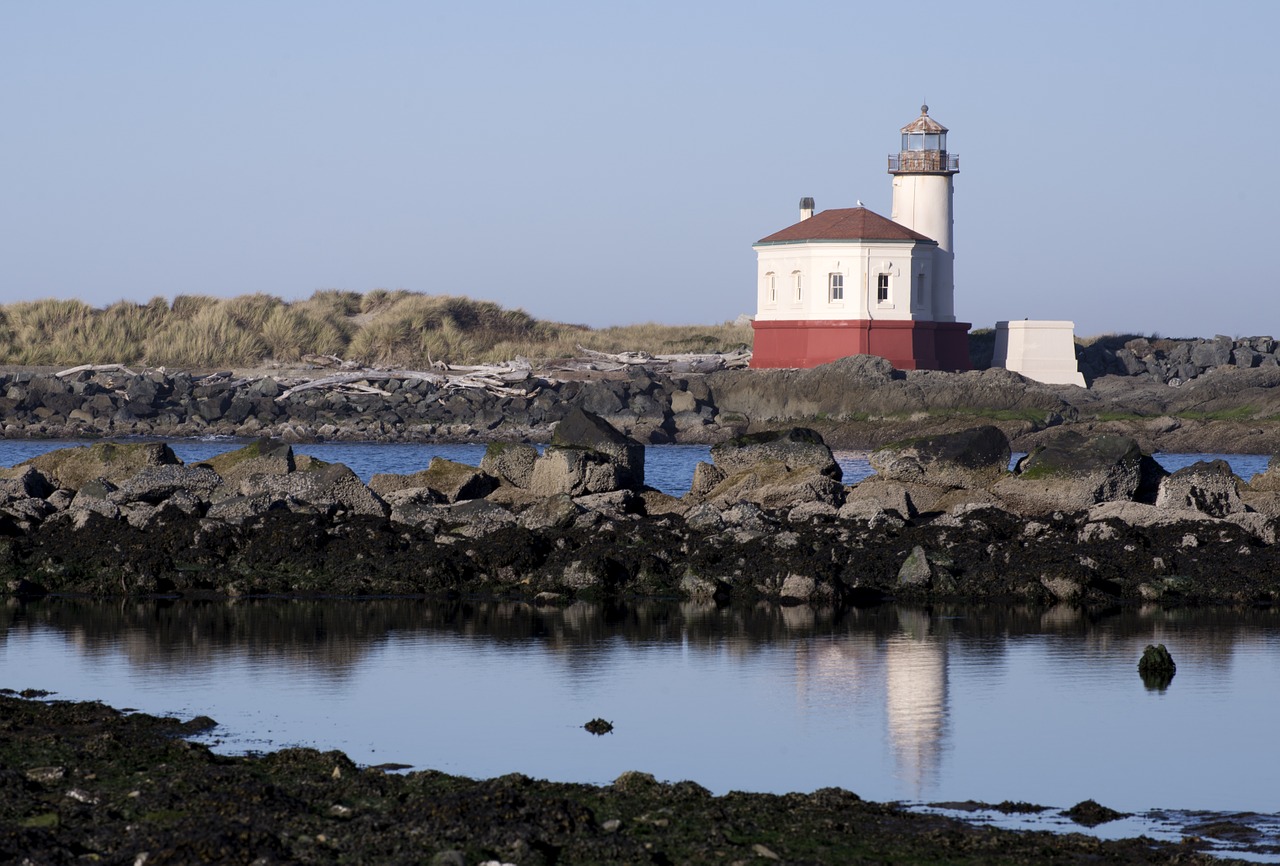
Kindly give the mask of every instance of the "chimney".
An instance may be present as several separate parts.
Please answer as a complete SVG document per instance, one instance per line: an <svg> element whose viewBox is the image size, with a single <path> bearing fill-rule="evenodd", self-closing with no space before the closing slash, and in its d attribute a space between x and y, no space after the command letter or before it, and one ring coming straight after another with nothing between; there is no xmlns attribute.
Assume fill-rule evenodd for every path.
<svg viewBox="0 0 1280 866"><path fill-rule="evenodd" d="M800 209L800 220L803 221L812 217L814 212L815 206L813 197L803 197L800 201L799 207Z"/></svg>

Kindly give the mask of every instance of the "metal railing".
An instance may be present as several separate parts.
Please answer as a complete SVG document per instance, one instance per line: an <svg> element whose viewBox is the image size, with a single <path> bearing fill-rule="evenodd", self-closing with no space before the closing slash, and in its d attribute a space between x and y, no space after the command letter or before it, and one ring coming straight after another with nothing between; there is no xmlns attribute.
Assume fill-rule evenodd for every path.
<svg viewBox="0 0 1280 866"><path fill-rule="evenodd" d="M959 156L942 151L912 151L888 155L888 172L959 172Z"/></svg>

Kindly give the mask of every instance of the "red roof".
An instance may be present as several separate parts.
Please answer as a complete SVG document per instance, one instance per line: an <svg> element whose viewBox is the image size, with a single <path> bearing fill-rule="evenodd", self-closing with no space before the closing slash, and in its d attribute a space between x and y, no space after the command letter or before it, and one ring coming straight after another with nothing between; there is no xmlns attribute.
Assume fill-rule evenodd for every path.
<svg viewBox="0 0 1280 866"><path fill-rule="evenodd" d="M808 241L920 241L936 243L933 239L874 213L864 207L826 210L766 237L756 243L763 244Z"/></svg>

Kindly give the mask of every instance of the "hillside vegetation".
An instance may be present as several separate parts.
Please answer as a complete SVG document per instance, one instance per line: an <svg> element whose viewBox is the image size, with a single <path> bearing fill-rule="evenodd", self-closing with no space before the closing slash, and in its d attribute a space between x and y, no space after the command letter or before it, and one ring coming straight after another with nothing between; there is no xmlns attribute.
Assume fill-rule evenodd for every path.
<svg viewBox="0 0 1280 866"><path fill-rule="evenodd" d="M364 293L328 289L293 303L261 293L227 298L181 294L171 301L159 296L144 304L122 301L99 309L77 300L46 299L0 305L0 364L67 366L89 363L119 363L188 368L248 366L299 361L305 354L328 355L372 365L420 366L436 360L459 364L509 360L517 356L541 360L573 356L578 345L602 351L645 351L655 354L724 351L751 344L750 325L671 326L647 324L599 329L535 319L524 311L462 297L379 290Z"/></svg>

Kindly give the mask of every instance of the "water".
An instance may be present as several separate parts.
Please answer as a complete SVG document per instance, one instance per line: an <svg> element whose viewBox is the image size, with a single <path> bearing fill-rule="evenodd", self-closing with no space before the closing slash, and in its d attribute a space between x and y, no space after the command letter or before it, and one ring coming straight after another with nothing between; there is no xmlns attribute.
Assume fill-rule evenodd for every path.
<svg viewBox="0 0 1280 866"><path fill-rule="evenodd" d="M49 689L66 699L87 699L185 718L204 713L221 723L207 738L221 750L236 752L299 745L342 750L362 764L400 763L478 778L516 771L556 780L607 783L628 769L670 780L693 779L719 794L732 790L786 792L840 786L873 800L923 802L1016 800L1063 808L1090 797L1123 811L1176 810L1175 818L1145 816L1142 833L1194 810L1280 812L1273 754L1274 720L1280 707L1280 611L1143 609L1092 615L1062 606L1048 610L880 607L843 613L767 606L735 608L656 602L617 607L576 604L564 610L513 603L426 602L421 600L196 602L159 603L51 599L6 607L0 615L0 687ZM1147 689L1135 670L1143 646L1165 642L1179 666L1165 690ZM593 738L581 726L597 716L615 723L614 734Z"/></svg>
<svg viewBox="0 0 1280 866"><path fill-rule="evenodd" d="M350 442L329 442L294 445L294 453L309 455L326 461L345 464L366 482L376 473L409 474L426 468L434 456L478 466L487 446L480 443L441 444ZM646 483L673 496L683 496L690 488L696 462L711 460L709 445L656 445L646 447ZM1266 469L1270 455L1208 454L1156 454L1157 461L1171 472L1200 460L1224 459L1229 463L1236 474L1246 480ZM0 466L10 466L57 448L92 444L87 441L51 440L0 440ZM243 446L241 441L220 438L166 440L183 463L194 463ZM866 451L835 451L834 456L843 469L845 484L853 484L873 474ZM1015 453L1011 466L1023 453Z"/></svg>

